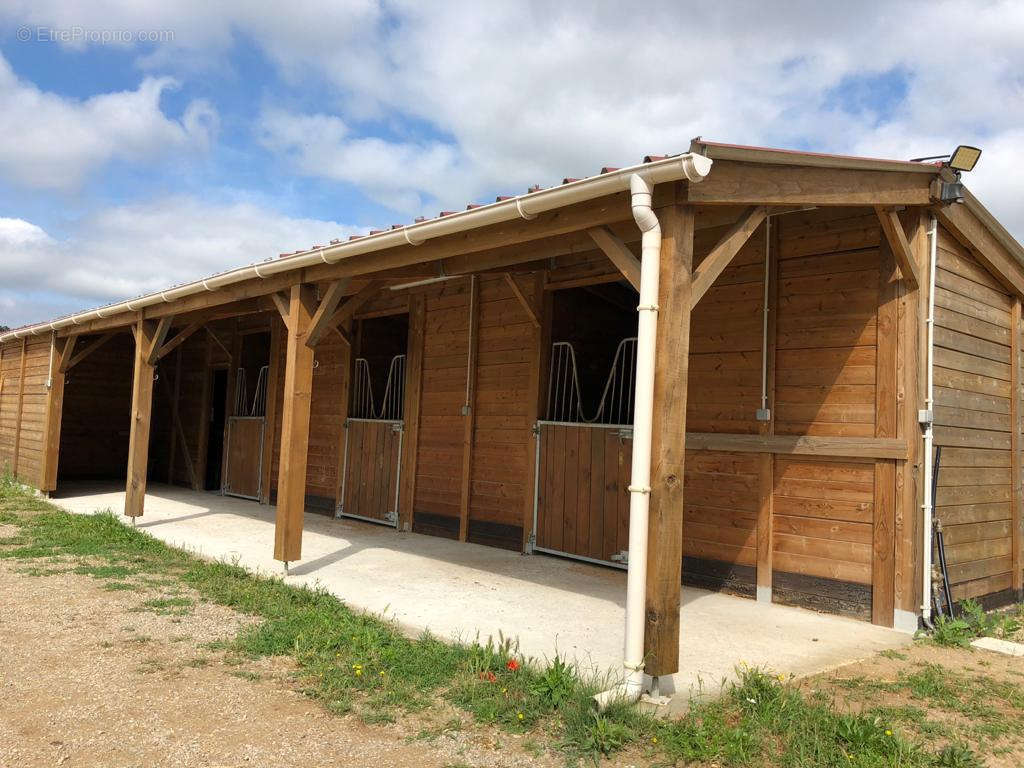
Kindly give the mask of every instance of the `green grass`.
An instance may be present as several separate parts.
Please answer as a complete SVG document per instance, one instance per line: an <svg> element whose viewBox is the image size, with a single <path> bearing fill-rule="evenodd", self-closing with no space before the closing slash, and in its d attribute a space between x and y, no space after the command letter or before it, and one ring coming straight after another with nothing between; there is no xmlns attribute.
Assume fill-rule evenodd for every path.
<svg viewBox="0 0 1024 768"><path fill-rule="evenodd" d="M142 608L170 614L193 610L196 600L208 601L257 618L228 642L215 645L234 659L287 656L295 662L304 692L336 714L355 713L368 722L390 722L445 699L478 722L529 736L530 751L562 750L571 761L599 762L603 757L632 746L657 763L705 762L726 766L776 765L785 768L866 768L970 765L972 753L968 747L934 751L898 730L903 726L918 728L927 720L917 707L883 709L857 714L841 711L834 702L760 670L747 669L716 699L695 701L686 717L670 721L654 718L631 705L617 704L598 715L590 699L602 686L601 681L585 680L560 659L541 665L522 658L514 643L500 637L497 642L452 644L427 634L411 639L387 621L352 610L326 591L290 586L278 579L254 575L234 564L204 561L124 525L111 514L67 515L8 481L0 480L0 521L20 526L20 535L0 544L0 558L23 561L39 568L65 563L80 573L104 580L108 589L126 589L142 583L171 589L172 594L144 601ZM924 667L893 684L930 704L970 711L987 723L984 701L967 699L936 671ZM1019 689L991 686L1004 701L1018 702ZM258 673L239 670L229 673L245 679L259 679ZM150 659L139 668L157 672L162 666ZM173 595L173 588L189 587L191 596ZM124 642L146 644L147 637L136 636ZM867 689L871 684L865 681L850 688ZM192 666L208 663L202 656Z"/></svg>
<svg viewBox="0 0 1024 768"><path fill-rule="evenodd" d="M935 622L930 638L936 644L949 647L969 647L972 640L979 637L1007 638L1012 636L1020 630L1022 625L1019 612L986 612L977 601L969 599L960 603L960 614L954 618L939 616Z"/></svg>

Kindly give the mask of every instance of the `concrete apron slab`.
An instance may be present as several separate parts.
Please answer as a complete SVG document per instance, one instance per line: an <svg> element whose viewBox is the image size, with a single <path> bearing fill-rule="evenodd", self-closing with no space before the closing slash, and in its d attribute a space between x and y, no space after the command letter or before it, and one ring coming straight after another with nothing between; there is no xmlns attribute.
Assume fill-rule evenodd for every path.
<svg viewBox="0 0 1024 768"><path fill-rule="evenodd" d="M623 571L542 555L526 556L502 550L395 530L363 522L306 514L302 561L292 564L287 583L324 587L352 607L385 616L414 635L428 629L441 638L468 641L515 637L523 654L543 660L557 653L578 663L583 671L618 680L621 676L625 583ZM780 674L804 676L911 643L911 636L858 621L686 587L682 589L680 673L660 682L661 694L676 694L676 705L685 704L688 693L716 692L724 681L734 678L737 665L764 667ZM137 526L165 542L208 558L232 561L257 573L281 576L281 563L273 560L274 508L243 500L156 484L146 492L145 515ZM123 511L124 493L109 486L85 485L64 487L52 501L71 512Z"/></svg>

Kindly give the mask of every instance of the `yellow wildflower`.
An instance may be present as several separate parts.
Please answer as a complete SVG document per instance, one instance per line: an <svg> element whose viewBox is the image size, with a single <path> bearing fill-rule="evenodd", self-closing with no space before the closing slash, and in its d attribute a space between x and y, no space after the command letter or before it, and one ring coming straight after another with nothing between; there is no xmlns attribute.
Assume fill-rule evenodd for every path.
<svg viewBox="0 0 1024 768"><path fill-rule="evenodd" d="M521 712L517 714L517 716L519 721L523 721L524 719L524 714Z"/></svg>

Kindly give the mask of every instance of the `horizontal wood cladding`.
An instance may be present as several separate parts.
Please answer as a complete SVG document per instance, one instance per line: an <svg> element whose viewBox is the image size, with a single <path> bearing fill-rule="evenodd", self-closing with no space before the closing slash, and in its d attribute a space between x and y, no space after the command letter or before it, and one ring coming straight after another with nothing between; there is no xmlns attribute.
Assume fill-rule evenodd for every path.
<svg viewBox="0 0 1024 768"><path fill-rule="evenodd" d="M13 341L2 345L3 353L0 362L0 376L3 380L3 389L0 393L0 472L9 471L25 484L39 486L43 457L43 440L46 415L47 383L50 355L50 336L29 337L24 341Z"/></svg>
<svg viewBox="0 0 1024 768"><path fill-rule="evenodd" d="M687 410L687 428L694 432L756 433L759 427L754 415L760 406L763 307L765 264L765 227L763 223L747 241L692 311L691 323ZM694 243L694 266L695 270L732 225L725 225L697 230Z"/></svg>
<svg viewBox="0 0 1024 768"><path fill-rule="evenodd" d="M773 486L774 525L773 538L773 570L860 584L872 584L872 539L874 512L875 464L869 460L827 460L776 456Z"/></svg>
<svg viewBox="0 0 1024 768"><path fill-rule="evenodd" d="M753 568L756 564L757 517L759 505L758 478L758 457L752 454L699 451L687 451L685 467L683 541L684 556L692 559L690 567L710 578L709 563L724 563L749 568L733 571L731 581L742 581L748 576L753 585Z"/></svg>
<svg viewBox="0 0 1024 768"><path fill-rule="evenodd" d="M944 229L940 229L937 248L934 344L934 441L942 450L934 512L943 527L949 575L955 600L981 596L1010 588L1012 581L1012 559L1011 396L1011 318L1012 300L1000 283Z"/></svg>
<svg viewBox="0 0 1024 768"><path fill-rule="evenodd" d="M463 421L462 408L465 399L468 350L469 308L468 279L458 279L432 286L424 291L425 311L425 329L418 454L413 512L414 530L449 535L453 521L456 536L458 532L462 454Z"/></svg>
<svg viewBox="0 0 1024 768"><path fill-rule="evenodd" d="M475 411L469 498L469 540L502 545L514 549L521 548L525 495L529 492L528 473L525 458L533 441L529 387L530 371L536 346L539 342L537 330L505 278L499 275L479 279L479 336L476 354L476 381L473 406ZM534 295L536 281L519 280L517 284L527 300L539 303ZM428 345L430 315L428 307Z"/></svg>
<svg viewBox="0 0 1024 768"><path fill-rule="evenodd" d="M22 341L18 340L0 344L0 472L13 472L15 442L19 421L19 403L21 384Z"/></svg>
<svg viewBox="0 0 1024 768"><path fill-rule="evenodd" d="M776 345L775 434L844 437L875 437L877 329L881 230L874 212L842 209L779 217L778 304L776 320Z"/></svg>

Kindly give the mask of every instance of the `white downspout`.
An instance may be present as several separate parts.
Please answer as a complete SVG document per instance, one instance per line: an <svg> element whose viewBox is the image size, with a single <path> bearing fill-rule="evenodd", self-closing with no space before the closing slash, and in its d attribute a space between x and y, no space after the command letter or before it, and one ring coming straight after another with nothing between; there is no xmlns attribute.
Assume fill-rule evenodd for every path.
<svg viewBox="0 0 1024 768"><path fill-rule="evenodd" d="M644 691L644 652L649 508L651 488L651 453L661 240L661 226L652 206L652 185L638 173L630 177L632 215L642 233L633 436L630 502L625 618L624 667L625 677L621 684L594 696L598 708L602 710L617 700L636 701ZM710 159L695 155L686 170L690 182L700 182L712 167Z"/></svg>
<svg viewBox="0 0 1024 768"><path fill-rule="evenodd" d="M928 308L926 320L926 389L925 402L926 416L924 433L923 512L922 551L923 558L922 579L922 619L926 626L931 626L932 555L932 531L934 507L934 501L932 497L933 453L933 399L934 393L933 370L934 316L934 300L936 273L937 241L937 220L933 215L928 233L929 241L929 261Z"/></svg>

